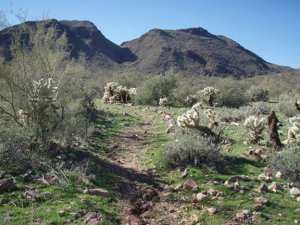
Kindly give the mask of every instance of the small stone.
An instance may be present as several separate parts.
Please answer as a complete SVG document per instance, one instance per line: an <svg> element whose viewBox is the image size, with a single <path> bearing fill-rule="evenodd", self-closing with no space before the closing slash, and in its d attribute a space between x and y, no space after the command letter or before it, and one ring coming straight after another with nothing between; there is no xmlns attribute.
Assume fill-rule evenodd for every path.
<svg viewBox="0 0 300 225"><path fill-rule="evenodd" d="M265 183L262 183L255 191L259 193L263 192L267 192L268 190L268 188Z"/></svg>
<svg viewBox="0 0 300 225"><path fill-rule="evenodd" d="M269 190L275 193L279 191L280 190L282 190L282 186L280 185L276 182L272 182L268 187L268 191Z"/></svg>
<svg viewBox="0 0 300 225"><path fill-rule="evenodd" d="M173 190L176 191L177 191L183 187L183 184L179 183L181 184L178 184L175 186Z"/></svg>
<svg viewBox="0 0 300 225"><path fill-rule="evenodd" d="M86 194L94 195L104 197L109 197L110 195L110 193L109 192L105 190L100 188L90 189L89 190L88 188L84 190L83 193Z"/></svg>
<svg viewBox="0 0 300 225"><path fill-rule="evenodd" d="M300 213L300 208L298 208L296 209L295 210L296 213Z"/></svg>
<svg viewBox="0 0 300 225"><path fill-rule="evenodd" d="M233 186L233 190L235 191L239 191L241 188L240 183L237 181L236 181Z"/></svg>
<svg viewBox="0 0 300 225"><path fill-rule="evenodd" d="M54 195L53 194L49 192L45 192L44 194L43 192L43 198L48 200L49 199L53 199L54 197Z"/></svg>
<svg viewBox="0 0 300 225"><path fill-rule="evenodd" d="M16 189L16 185L14 180L11 178L7 179L1 179L0 182L0 191L8 192L10 191L14 191Z"/></svg>
<svg viewBox="0 0 300 225"><path fill-rule="evenodd" d="M24 196L25 197L28 199L37 200L39 199L38 192L38 190L36 189L32 189L25 191Z"/></svg>
<svg viewBox="0 0 300 225"><path fill-rule="evenodd" d="M297 197L296 201L299 202L300 202L300 197Z"/></svg>
<svg viewBox="0 0 300 225"><path fill-rule="evenodd" d="M251 212L248 210L243 210L237 213L236 214L236 218L238 221L242 221L247 219L251 216Z"/></svg>
<svg viewBox="0 0 300 225"><path fill-rule="evenodd" d="M277 173L276 171L275 177L279 179L283 178L283 174L279 171Z"/></svg>
<svg viewBox="0 0 300 225"><path fill-rule="evenodd" d="M257 204L254 206L254 210L258 211L262 211L265 207L265 206L261 204Z"/></svg>
<svg viewBox="0 0 300 225"><path fill-rule="evenodd" d="M61 217L63 217L65 215L65 211L62 209L61 209L57 211L57 214Z"/></svg>
<svg viewBox="0 0 300 225"><path fill-rule="evenodd" d="M189 168L186 168L182 174L182 178L183 178L187 177L189 172Z"/></svg>
<svg viewBox="0 0 300 225"><path fill-rule="evenodd" d="M197 201L202 201L208 196L204 194L200 192L201 193L198 193L196 197Z"/></svg>
<svg viewBox="0 0 300 225"><path fill-rule="evenodd" d="M158 193L154 190L150 188L146 188L144 191L143 198L146 200L150 201L156 196L158 196Z"/></svg>
<svg viewBox="0 0 300 225"><path fill-rule="evenodd" d="M295 187L294 187L290 189L290 194L294 196L299 196L300 194L300 189Z"/></svg>
<svg viewBox="0 0 300 225"><path fill-rule="evenodd" d="M217 213L217 209L213 207L209 208L207 210L209 214L216 214Z"/></svg>
<svg viewBox="0 0 300 225"><path fill-rule="evenodd" d="M173 208L171 209L169 209L169 213L173 213L177 211Z"/></svg>
<svg viewBox="0 0 300 225"><path fill-rule="evenodd" d="M296 224L300 223L299 222L299 220L295 219L294 222Z"/></svg>
<svg viewBox="0 0 300 225"><path fill-rule="evenodd" d="M198 186L195 180L189 179L185 181L183 185L183 188L187 190L195 190L199 187Z"/></svg>
<svg viewBox="0 0 300 225"><path fill-rule="evenodd" d="M258 198L254 198L254 201L259 204L264 205L265 205L269 204L269 200L263 197L256 197Z"/></svg>
<svg viewBox="0 0 300 225"><path fill-rule="evenodd" d="M116 143L111 146L111 150L114 150L118 148L119 146L120 145Z"/></svg>
<svg viewBox="0 0 300 225"><path fill-rule="evenodd" d="M216 196L218 193L218 191L214 189L210 189L207 191L208 195L212 196Z"/></svg>

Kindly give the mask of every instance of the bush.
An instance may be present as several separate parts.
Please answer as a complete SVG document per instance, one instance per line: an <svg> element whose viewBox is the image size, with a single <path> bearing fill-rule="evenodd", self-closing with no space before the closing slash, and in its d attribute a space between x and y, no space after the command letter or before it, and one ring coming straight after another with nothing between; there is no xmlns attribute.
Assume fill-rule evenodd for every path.
<svg viewBox="0 0 300 225"><path fill-rule="evenodd" d="M259 101L265 101L269 100L269 94L268 90L267 90L264 88L260 86L253 86L255 85L251 86L247 93L249 100L256 102Z"/></svg>
<svg viewBox="0 0 300 225"><path fill-rule="evenodd" d="M177 135L176 139L168 143L165 150L163 158L166 163L171 166L183 166L192 165L200 167L208 167L212 169L218 169L224 162L224 156L220 153L220 149L219 140L214 139L201 136L198 132L193 132L191 131L186 133L181 133L181 132Z"/></svg>
<svg viewBox="0 0 300 225"><path fill-rule="evenodd" d="M149 104L158 105L159 103L159 99L165 97L171 100L173 99L173 92L177 85L176 83L177 81L175 77L173 76L156 76L149 79L140 86L137 89L137 93L135 97L134 98L134 102L137 104L145 105Z"/></svg>
<svg viewBox="0 0 300 225"><path fill-rule="evenodd" d="M279 111L286 115L288 117L292 117L297 115L298 113L295 106L296 99L300 97L298 94L294 93L292 94L281 94L279 98L279 102L277 106ZM291 97L292 96L294 97Z"/></svg>
<svg viewBox="0 0 300 225"><path fill-rule="evenodd" d="M9 129L1 127L0 130L0 170L3 170L7 172L21 173L29 169L34 169L39 167L41 160L34 148L34 142L31 138L30 131L20 128Z"/></svg>
<svg viewBox="0 0 300 225"><path fill-rule="evenodd" d="M224 106L232 108L239 108L239 107L244 105L247 103L247 99L245 95L244 96L244 91L238 88L232 88L228 87L226 88L222 88L220 91L220 92L217 97L216 101L219 106Z"/></svg>
<svg viewBox="0 0 300 225"><path fill-rule="evenodd" d="M290 146L285 149L279 152L273 153L270 157L268 162L268 166L271 170L271 171L275 173L279 170L283 175L283 176L290 180L299 181L300 177L300 146L294 145L295 146Z"/></svg>

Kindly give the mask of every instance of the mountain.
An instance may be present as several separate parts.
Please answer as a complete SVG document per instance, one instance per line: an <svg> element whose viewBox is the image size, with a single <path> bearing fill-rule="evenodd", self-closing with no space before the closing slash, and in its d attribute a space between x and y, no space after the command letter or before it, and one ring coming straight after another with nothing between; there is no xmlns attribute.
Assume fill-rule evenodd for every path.
<svg viewBox="0 0 300 225"><path fill-rule="evenodd" d="M129 48L138 58L133 64L136 69L145 73L177 74L188 75L221 76L245 77L263 74L276 73L286 69L285 68L268 63L252 52L244 48L234 41L224 36L217 36L210 33L206 30L202 28L189 28L191 29L168 30L155 29L151 30L139 38L122 44L121 46Z"/></svg>
<svg viewBox="0 0 300 225"><path fill-rule="evenodd" d="M136 39L123 43L119 46L107 39L97 28L94 24L88 21L65 20L59 21L53 19L43 21L45 28L52 26L57 30L58 34L65 32L67 37L70 48L70 58L77 58L81 53L85 54L91 69L99 72L112 71L120 73L127 71L133 71L142 74L179 74L187 76L233 76L237 78L247 77L257 75L282 72L290 70L288 68L279 66L267 62L252 52L244 48L234 41L224 36L217 36L210 33L206 30L202 28L194 28L174 30L169 30L153 29ZM10 48L11 38L14 31L20 29L21 25L16 25L0 31L0 54L7 60L11 59ZM35 21L25 22L33 31L36 27L38 22Z"/></svg>
<svg viewBox="0 0 300 225"><path fill-rule="evenodd" d="M78 21L74 20L66 21L67 20L58 21L53 19L43 21L43 25L45 28L50 27L55 27L57 33L61 34L65 32L68 40L68 44L70 48L70 58L77 58L82 53L86 54L87 59L93 66L98 67L104 69L109 69L113 68L117 64L121 64L128 61L136 61L136 56L127 48L123 48L117 45L106 38L97 28L94 24L88 21ZM10 59L10 52L11 34L21 28L21 25L16 25L0 31L0 55L4 56L6 59ZM34 21L25 22L25 24L29 26L31 30L35 30L38 22Z"/></svg>

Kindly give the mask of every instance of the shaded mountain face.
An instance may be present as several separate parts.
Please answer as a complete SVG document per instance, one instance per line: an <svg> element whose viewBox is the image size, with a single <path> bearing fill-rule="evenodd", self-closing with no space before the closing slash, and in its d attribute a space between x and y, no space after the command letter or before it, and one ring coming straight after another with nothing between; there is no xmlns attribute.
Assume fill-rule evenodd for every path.
<svg viewBox="0 0 300 225"><path fill-rule="evenodd" d="M105 37L97 28L93 23L86 21L58 21L54 19L43 21L43 26L45 26L45 31L49 27L55 27L57 33L59 34L66 33L70 50L70 58L78 58L81 53L83 53L91 63L97 67L104 68L112 68L116 64L120 64L125 62L136 61L136 56L127 48L122 48L105 38ZM0 54L7 59L11 59L10 49L11 37L11 33L21 28L19 24L0 31ZM32 21L26 23L33 31L36 27L38 22Z"/></svg>
<svg viewBox="0 0 300 225"><path fill-rule="evenodd" d="M119 46L107 39L97 28L94 24L88 21L65 20L61 21L51 20L42 21L46 31L48 27L55 27L58 34L66 33L70 50L70 58L78 58L81 53L86 55L87 61L93 71L104 72L111 71L121 73L125 71L133 71L142 74L179 74L189 76L232 76L239 78L263 74L276 73L284 71L289 69L283 67L268 63L261 58L232 40L226 37L213 35L203 28L195 28L175 30L167 30L155 29L151 30L139 38L126 42ZM0 31L0 55L5 57L7 60L11 59L10 49L11 37L12 32L20 29L20 25L16 25ZM25 23L34 30L38 22L33 21Z"/></svg>
<svg viewBox="0 0 300 225"><path fill-rule="evenodd" d="M273 72L279 72L279 68L265 61L261 58L232 40L223 36L217 36L210 34L207 30L200 28L190 28L192 29L166 30L154 29L143 35L139 38L122 44L121 46L129 48L133 53L137 55L137 60L134 65L138 71L142 71L146 73L150 73L173 74L171 73L186 75L223 76L246 77L255 75L266 74Z"/></svg>

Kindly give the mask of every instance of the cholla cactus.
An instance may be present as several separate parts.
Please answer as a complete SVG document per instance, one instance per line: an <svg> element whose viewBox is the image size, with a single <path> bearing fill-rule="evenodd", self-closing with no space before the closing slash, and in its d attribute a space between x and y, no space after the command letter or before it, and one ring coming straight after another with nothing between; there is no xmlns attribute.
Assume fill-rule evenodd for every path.
<svg viewBox="0 0 300 225"><path fill-rule="evenodd" d="M212 129L219 124L216 121L216 112L210 109L205 110L204 112L209 120L209 123L207 127L210 129Z"/></svg>
<svg viewBox="0 0 300 225"><path fill-rule="evenodd" d="M32 101L37 102L41 101L44 102L55 102L57 99L58 92L58 88L59 87L55 86L55 83L52 78L44 79L43 78L38 81L33 81L33 96Z"/></svg>
<svg viewBox="0 0 300 225"><path fill-rule="evenodd" d="M289 142L296 142L300 143L300 117L293 117L289 119L289 121L292 125L293 126L289 127L288 134L288 138Z"/></svg>
<svg viewBox="0 0 300 225"><path fill-rule="evenodd" d="M111 82L107 83L107 84L104 89L105 89L104 95L102 99L103 101L103 102L107 103L108 102L113 103L111 102L114 95L115 95L115 91L118 86L118 84L114 82Z"/></svg>
<svg viewBox="0 0 300 225"><path fill-rule="evenodd" d="M160 98L159 101L159 105L162 106L167 106L169 102L167 97L163 97L165 98Z"/></svg>
<svg viewBox="0 0 300 225"><path fill-rule="evenodd" d="M27 126L28 124L28 113L20 109L18 112L19 114L19 120L23 126Z"/></svg>
<svg viewBox="0 0 300 225"><path fill-rule="evenodd" d="M123 86L119 86L118 83L112 82L108 83L107 84L104 89L105 89L105 91L102 100L105 103L109 102L110 103L120 102L124 103L128 102L131 98L132 96L136 95L136 88L132 88L128 89L127 88Z"/></svg>
<svg viewBox="0 0 300 225"><path fill-rule="evenodd" d="M213 106L213 103L214 99L219 92L219 90L211 86L207 87L199 91L198 94L200 97L200 99L205 101L211 106Z"/></svg>
<svg viewBox="0 0 300 225"><path fill-rule="evenodd" d="M206 116L210 119L210 123L207 125L205 125L201 123L201 119L203 115L201 115L201 111L205 109L201 103L196 103L192 108L192 109L177 118L177 124L180 128L184 129L187 128L192 129L196 129L205 134L210 135L214 135L214 133L211 129L218 124L214 121L215 117L215 112L210 110L206 110L204 111Z"/></svg>
<svg viewBox="0 0 300 225"><path fill-rule="evenodd" d="M246 128L250 133L250 139L251 143L258 143L262 138L263 140L262 134L265 127L264 122L265 121L264 118L259 119L259 118L255 116L251 116L247 118L245 122Z"/></svg>

